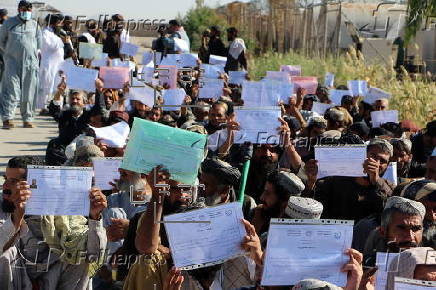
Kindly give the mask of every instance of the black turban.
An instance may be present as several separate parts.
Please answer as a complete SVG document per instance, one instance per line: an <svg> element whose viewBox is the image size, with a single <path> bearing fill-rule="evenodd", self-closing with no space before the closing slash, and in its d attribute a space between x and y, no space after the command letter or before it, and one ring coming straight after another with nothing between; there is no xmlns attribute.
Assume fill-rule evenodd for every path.
<svg viewBox="0 0 436 290"><path fill-rule="evenodd" d="M207 158L209 159L204 160L201 166L201 173L211 174L215 176L219 180L221 184L230 185L234 186L238 184L241 177L240 171L235 167L233 167L229 164L225 162L218 159L212 158L214 159Z"/></svg>

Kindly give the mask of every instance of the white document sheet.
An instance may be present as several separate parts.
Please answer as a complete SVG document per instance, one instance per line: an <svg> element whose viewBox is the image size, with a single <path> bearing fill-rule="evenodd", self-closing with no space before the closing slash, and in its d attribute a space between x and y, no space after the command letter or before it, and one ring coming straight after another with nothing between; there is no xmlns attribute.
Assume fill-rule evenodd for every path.
<svg viewBox="0 0 436 290"><path fill-rule="evenodd" d="M368 91L368 86L366 81L360 80L350 80L347 82L347 86L350 91L351 91L353 96L361 96L365 97Z"/></svg>
<svg viewBox="0 0 436 290"><path fill-rule="evenodd" d="M376 128L385 123L390 122L399 123L398 112L397 110L388 110L386 111L372 111L371 113L371 117L373 128Z"/></svg>
<svg viewBox="0 0 436 290"><path fill-rule="evenodd" d="M329 92L329 97L333 104L340 106L341 106L342 97L346 95L351 96L353 96L352 95L351 91L347 90L342 90L330 89Z"/></svg>
<svg viewBox="0 0 436 290"><path fill-rule="evenodd" d="M132 101L133 100L138 101L145 105L150 106L148 107L153 107L155 103L155 90L152 88L148 86L143 86L145 87L141 87L129 88L129 92L128 95Z"/></svg>
<svg viewBox="0 0 436 290"><path fill-rule="evenodd" d="M395 282L394 289L397 290L426 290L435 289L436 285L436 281L426 281L411 279L403 278L399 277L395 277Z"/></svg>
<svg viewBox="0 0 436 290"><path fill-rule="evenodd" d="M89 92L95 92L96 89L95 84L98 74L98 70L84 68L75 66L71 66L65 71L66 75L66 79L67 87L70 89L83 90Z"/></svg>
<svg viewBox="0 0 436 290"><path fill-rule="evenodd" d="M120 179L120 174L118 170L120 166L122 161L122 157L104 157L102 158L93 158L94 178L94 182L95 186L102 190L111 190L112 188L109 182L113 182L114 179Z"/></svg>
<svg viewBox="0 0 436 290"><path fill-rule="evenodd" d="M276 81L289 82L290 80L290 76L288 72L284 71L268 71L267 70L265 79L276 80Z"/></svg>
<svg viewBox="0 0 436 290"><path fill-rule="evenodd" d="M397 162L390 162L385 173L384 174L382 178L383 178L394 184L396 187L398 182L397 175Z"/></svg>
<svg viewBox="0 0 436 290"><path fill-rule="evenodd" d="M145 65L147 65L153 62L154 58L154 56L153 52L144 52L142 60L142 64Z"/></svg>
<svg viewBox="0 0 436 290"><path fill-rule="evenodd" d="M246 80L247 72L243 71L229 71L229 84L231 84L242 85L243 81L245 81Z"/></svg>
<svg viewBox="0 0 436 290"><path fill-rule="evenodd" d="M169 242L174 263L177 268L187 269L191 266L204 267L211 264L225 261L240 256L244 254L241 248L241 242L246 234L245 229L241 221L243 217L242 209L240 203L234 202L218 206L201 209L178 214L168 215L163 218L165 227Z"/></svg>
<svg viewBox="0 0 436 290"><path fill-rule="evenodd" d="M299 65L281 65L280 67L280 71L286 71L291 76L301 76L301 66Z"/></svg>
<svg viewBox="0 0 436 290"><path fill-rule="evenodd" d="M318 179L328 176L348 176L353 177L366 176L363 172L363 164L366 158L366 145L361 146L315 146L315 158L318 162Z"/></svg>
<svg viewBox="0 0 436 290"><path fill-rule="evenodd" d="M261 81L243 81L242 88L241 97L244 101L244 107L257 107L274 106L278 106L279 98L280 94L278 88L274 86L271 80L265 80Z"/></svg>
<svg viewBox="0 0 436 290"><path fill-rule="evenodd" d="M198 98L216 98L216 99L220 98L223 94L223 83L221 82L208 82L203 84L203 85L204 86L199 88L199 93Z"/></svg>
<svg viewBox="0 0 436 290"><path fill-rule="evenodd" d="M92 60L91 65L93 67L103 67L108 65L108 54L106 53L102 53L100 58Z"/></svg>
<svg viewBox="0 0 436 290"><path fill-rule="evenodd" d="M313 102L312 112L318 113L319 115L323 116L328 109L333 107L336 105L332 104L327 104L319 102Z"/></svg>
<svg viewBox="0 0 436 290"><path fill-rule="evenodd" d="M254 144L279 144L280 140L280 136L277 129L280 127L280 123L278 119L281 115L281 110L277 107L270 108L255 108L251 109L237 108L234 111L236 115L236 121L240 123L240 130L235 132L234 143L239 144L247 142L250 142Z"/></svg>
<svg viewBox="0 0 436 290"><path fill-rule="evenodd" d="M178 106L176 107L163 107L164 112L165 111L179 111L180 107L183 103L185 96L186 98L186 93L184 89L182 88L179 88L175 89L164 90L163 94L164 104L164 105L171 106Z"/></svg>
<svg viewBox="0 0 436 290"><path fill-rule="evenodd" d="M115 148L122 148L125 146L127 138L129 134L130 130L128 123L122 121L112 125L100 128L97 128L90 126L94 131L97 139L102 139L103 142L110 147Z"/></svg>
<svg viewBox="0 0 436 290"><path fill-rule="evenodd" d="M224 66L218 65L205 64L201 64L200 69L201 73L201 77L206 78L218 78L223 72L224 74Z"/></svg>
<svg viewBox="0 0 436 290"><path fill-rule="evenodd" d="M278 219L272 218L269 230L261 286L279 286L294 285L301 280L311 278L318 279L329 282L342 287L346 285L346 274L340 271L341 267L348 262L349 256L345 254L346 249L351 248L352 237L353 233L353 221L313 220L296 220Z"/></svg>
<svg viewBox="0 0 436 290"><path fill-rule="evenodd" d="M376 255L376 265L378 268L376 275L375 290L386 290L387 281L387 277L390 267L391 263L398 263L398 257L399 253L389 253L377 252Z"/></svg>
<svg viewBox="0 0 436 290"><path fill-rule="evenodd" d="M214 55L210 55L209 60L209 64L216 65L218 65L225 66L225 65L227 61L227 57L220 56Z"/></svg>
<svg viewBox="0 0 436 290"><path fill-rule="evenodd" d="M325 79L324 86L328 88L334 87L334 85L335 75L332 73L327 72L325 76Z"/></svg>
<svg viewBox="0 0 436 290"><path fill-rule="evenodd" d="M382 90L378 88L369 88L368 92L365 98L364 99L365 102L372 105L376 101L380 99L387 99L391 98L391 94Z"/></svg>
<svg viewBox="0 0 436 290"><path fill-rule="evenodd" d="M136 45L128 42L122 42L121 48L120 50L120 54L123 54L134 57L137 53L139 49L139 46Z"/></svg>
<svg viewBox="0 0 436 290"><path fill-rule="evenodd" d="M89 192L92 185L93 169L90 167L62 167L28 166L27 175L27 181L31 188L32 193L26 205L25 213L28 215L77 215L88 216L90 208Z"/></svg>

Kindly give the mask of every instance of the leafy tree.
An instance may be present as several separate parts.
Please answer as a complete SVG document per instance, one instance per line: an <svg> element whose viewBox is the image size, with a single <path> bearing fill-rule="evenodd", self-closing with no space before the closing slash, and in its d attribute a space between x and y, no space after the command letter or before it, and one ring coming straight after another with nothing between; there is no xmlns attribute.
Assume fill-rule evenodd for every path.
<svg viewBox="0 0 436 290"><path fill-rule="evenodd" d="M421 27L423 22L427 17L432 16L436 16L436 0L408 0L408 16L406 28L406 42L408 42L415 37L416 33Z"/></svg>
<svg viewBox="0 0 436 290"><path fill-rule="evenodd" d="M182 20L183 25L190 39L191 43L191 50L198 50L201 45L201 38L203 31L209 28L213 25L216 25L220 27L223 32L227 26L227 21L216 13L214 9L202 5L198 5L197 7L189 10L186 15Z"/></svg>

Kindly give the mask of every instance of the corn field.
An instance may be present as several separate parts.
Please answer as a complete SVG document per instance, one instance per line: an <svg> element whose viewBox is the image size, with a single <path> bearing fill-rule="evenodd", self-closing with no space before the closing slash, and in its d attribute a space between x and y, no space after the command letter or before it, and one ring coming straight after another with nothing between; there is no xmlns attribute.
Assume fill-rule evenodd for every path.
<svg viewBox="0 0 436 290"><path fill-rule="evenodd" d="M376 87L391 93L392 97L390 100L390 109L398 110L400 115L400 120L412 120L422 127L428 122L436 119L436 82L432 81L430 76L411 76L405 70L399 80L392 60L389 65L384 64L366 65L362 55L351 49L347 54L337 57L329 56L325 58L315 57L308 57L292 52L285 54L271 53L267 53L249 60L250 78L257 80L264 76L268 70L279 70L280 65L301 65L303 76L317 76L320 83L324 83L324 77L326 72L330 72L335 74L335 86L346 85L348 80L366 80L371 87Z"/></svg>

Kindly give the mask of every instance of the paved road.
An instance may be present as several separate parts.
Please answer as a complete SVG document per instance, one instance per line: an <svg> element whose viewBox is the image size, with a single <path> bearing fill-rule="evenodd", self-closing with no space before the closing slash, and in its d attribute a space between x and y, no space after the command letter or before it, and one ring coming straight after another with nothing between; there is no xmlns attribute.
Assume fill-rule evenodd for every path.
<svg viewBox="0 0 436 290"><path fill-rule="evenodd" d="M38 116L34 121L35 128L23 128L19 113L14 122L16 126L14 129L8 130L0 129L0 171L1 175L0 180L0 184L2 184L3 176L6 165L9 159L16 156L27 155L32 155L45 156L46 147L49 140L57 136L57 123L50 117L42 117Z"/></svg>

